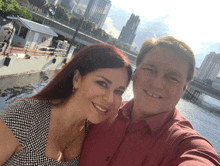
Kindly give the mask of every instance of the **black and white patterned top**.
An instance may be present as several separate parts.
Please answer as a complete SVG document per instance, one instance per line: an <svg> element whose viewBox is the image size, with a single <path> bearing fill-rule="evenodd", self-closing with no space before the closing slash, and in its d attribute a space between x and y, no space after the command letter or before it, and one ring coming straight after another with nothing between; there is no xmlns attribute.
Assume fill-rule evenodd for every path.
<svg viewBox="0 0 220 166"><path fill-rule="evenodd" d="M62 162L56 161L45 156L45 150L46 146L49 127L50 114L51 110L50 103L49 101L41 101L30 99L26 99L22 100L19 100L15 102L7 108L0 113L0 119L8 126L15 136L19 142L22 147L21 151L12 155L2 166L31 166L40 165L47 166L45 165L52 166L77 166L80 160L80 156L70 161L66 162ZM88 134L90 126L87 121L86 130L86 137Z"/></svg>

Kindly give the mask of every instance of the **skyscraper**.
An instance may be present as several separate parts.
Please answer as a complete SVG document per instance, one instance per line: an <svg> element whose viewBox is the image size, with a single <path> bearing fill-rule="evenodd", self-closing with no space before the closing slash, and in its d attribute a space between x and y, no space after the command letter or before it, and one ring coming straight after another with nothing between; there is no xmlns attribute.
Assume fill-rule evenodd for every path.
<svg viewBox="0 0 220 166"><path fill-rule="evenodd" d="M65 8L71 12L72 12L78 1L79 0L62 0L61 3L61 5L65 7Z"/></svg>
<svg viewBox="0 0 220 166"><path fill-rule="evenodd" d="M136 31L138 26L140 22L140 20L139 16L134 16L136 15L132 14L127 22L125 26L123 26L123 28L120 34L118 39L124 43L126 43L130 45L132 45L133 42L136 35Z"/></svg>
<svg viewBox="0 0 220 166"><path fill-rule="evenodd" d="M73 11L78 14L86 16L85 17L85 18L92 22L96 24L100 27L102 27L110 9L111 5L111 1L109 0L80 0L78 4L76 6Z"/></svg>
<svg viewBox="0 0 220 166"><path fill-rule="evenodd" d="M102 27L107 16L111 6L111 1L109 0L90 0L89 4L88 5L88 9L86 14L85 12L85 17L92 22L96 23L99 27Z"/></svg>
<svg viewBox="0 0 220 166"><path fill-rule="evenodd" d="M220 54L216 54L215 52L212 52L207 55L206 56L202 63L202 64L198 72L197 77L199 79L203 81L208 80L212 80L213 82L216 78L220 70Z"/></svg>

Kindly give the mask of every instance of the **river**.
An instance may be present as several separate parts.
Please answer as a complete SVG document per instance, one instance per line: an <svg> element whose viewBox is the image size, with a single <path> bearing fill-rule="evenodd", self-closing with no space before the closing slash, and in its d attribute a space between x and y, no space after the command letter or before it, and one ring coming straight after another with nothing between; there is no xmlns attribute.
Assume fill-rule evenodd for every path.
<svg viewBox="0 0 220 166"><path fill-rule="evenodd" d="M195 130L200 134L211 142L214 148L220 157L220 101L219 101L208 96L203 95L199 97L199 101L195 104L181 98L178 104L177 103L177 108L181 113L184 116L191 122ZM49 72L34 73L24 76L15 76L8 78L0 79L0 112L4 109L10 104L11 104L14 99L31 96L41 90L48 82L52 76L56 72L51 71ZM123 96L123 100L128 100L133 97L132 88L132 81Z"/></svg>

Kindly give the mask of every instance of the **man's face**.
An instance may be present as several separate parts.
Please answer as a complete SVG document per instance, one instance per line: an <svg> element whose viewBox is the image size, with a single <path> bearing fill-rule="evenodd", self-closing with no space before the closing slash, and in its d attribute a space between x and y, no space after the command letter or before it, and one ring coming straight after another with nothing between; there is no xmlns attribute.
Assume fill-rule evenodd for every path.
<svg viewBox="0 0 220 166"><path fill-rule="evenodd" d="M181 97L182 97L186 89L188 82L186 81L188 73L189 68L184 59L180 58L173 52L165 48L161 47L157 47L148 52L145 56L142 61L140 65L138 66L134 72L133 77L134 104L132 115L136 118L141 117L146 117L154 115L162 112L169 111L173 110Z"/></svg>

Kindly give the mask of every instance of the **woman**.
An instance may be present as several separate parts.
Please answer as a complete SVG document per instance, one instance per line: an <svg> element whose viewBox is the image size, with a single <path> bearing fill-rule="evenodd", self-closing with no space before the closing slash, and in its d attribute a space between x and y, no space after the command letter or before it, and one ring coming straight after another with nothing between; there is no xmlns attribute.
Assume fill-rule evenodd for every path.
<svg viewBox="0 0 220 166"><path fill-rule="evenodd" d="M116 113L121 104L122 96L130 81L132 71L128 60L121 51L114 47L104 44L96 44L85 48L77 53L55 76L39 93L30 98L17 101L6 109L0 113L0 164L7 165L77 165L79 161L79 157L81 150L82 144L88 133L89 129L88 121L95 124L99 123Z"/></svg>

